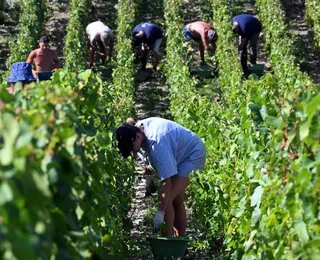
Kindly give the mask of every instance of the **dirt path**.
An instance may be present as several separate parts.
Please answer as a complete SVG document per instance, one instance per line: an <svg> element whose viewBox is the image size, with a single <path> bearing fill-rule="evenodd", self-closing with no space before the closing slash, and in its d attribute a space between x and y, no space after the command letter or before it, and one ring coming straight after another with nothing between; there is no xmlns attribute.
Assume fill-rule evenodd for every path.
<svg viewBox="0 0 320 260"><path fill-rule="evenodd" d="M7 71L6 62L7 59L10 51L9 48L9 41L13 39L18 32L17 26L19 18L19 7L15 1L7 1L5 6L4 13L4 19L3 23L0 24L0 36L1 34L0 41L0 76L6 72Z"/></svg>
<svg viewBox="0 0 320 260"><path fill-rule="evenodd" d="M117 11L115 7L118 1L116 0L100 1L102 0L92 0L92 4L91 13L92 11L91 22L93 22L99 20L106 24L109 27L114 31L116 30L117 15Z"/></svg>
<svg viewBox="0 0 320 260"><path fill-rule="evenodd" d="M293 36L294 43L293 46L293 52L296 58L296 62L301 65L300 66L301 71L306 72L311 78L315 83L320 83L320 53L314 46L314 40L313 33L308 27L307 23L305 19L305 0L281 0L285 11L286 17L286 21L288 25L289 29L289 34Z"/></svg>
<svg viewBox="0 0 320 260"><path fill-rule="evenodd" d="M165 74L163 70L165 59L165 40L163 37L159 53L160 59L157 73L152 73L151 68L152 67L150 54L147 66L147 71L145 72L138 71L136 75L136 105L135 110L137 119L142 119L148 117L157 116L169 119L172 119L169 110L169 90L166 81ZM144 1L141 1L141 6L137 7L138 12L136 16L136 23L147 22L152 22L158 25L163 31L164 27L163 0L157 1L148 0Z"/></svg>
<svg viewBox="0 0 320 260"><path fill-rule="evenodd" d="M151 68L151 58L148 60L146 72L137 71L135 85L136 90L135 97L135 110L137 119L143 119L149 117L156 116L171 119L169 108L170 101L169 96L169 90L166 84L165 74L163 70L165 54L165 39L163 39L160 49L160 60L157 73L152 73ZM129 215L132 221L133 227L131 231L131 241L132 247L130 259L134 260L143 259L152 259L152 253L146 237L152 235L153 216L156 210L157 202L157 194L145 198L145 184L144 169L137 162L136 169L140 175L136 178L135 188L135 196L132 209ZM136 24L143 22L152 22L158 25L163 29L164 28L163 1L146 0L141 2L141 6L137 7L138 12L136 16Z"/></svg>
<svg viewBox="0 0 320 260"><path fill-rule="evenodd" d="M58 54L59 62L60 67L63 67L64 61L63 53L63 49L65 44L66 29L68 24L69 18L68 10L69 10L69 0L46 0L46 4L49 9L52 12L47 20L45 21L44 28L45 32L43 33L48 36L50 40L50 44L52 49L56 49Z"/></svg>

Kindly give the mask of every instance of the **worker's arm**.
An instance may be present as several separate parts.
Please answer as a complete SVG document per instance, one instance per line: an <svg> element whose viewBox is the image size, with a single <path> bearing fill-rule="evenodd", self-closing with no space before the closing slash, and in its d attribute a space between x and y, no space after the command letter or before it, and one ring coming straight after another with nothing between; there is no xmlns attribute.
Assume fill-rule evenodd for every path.
<svg viewBox="0 0 320 260"><path fill-rule="evenodd" d="M245 38L241 36L240 37L240 42L238 46L238 51L244 50L242 49L245 47L247 42L247 38Z"/></svg>
<svg viewBox="0 0 320 260"><path fill-rule="evenodd" d="M32 51L29 55L26 62L31 64L32 65L34 61L35 55L35 51Z"/></svg>
<svg viewBox="0 0 320 260"><path fill-rule="evenodd" d="M94 56L96 47L95 47L93 42L90 42L90 62L89 60L90 64L90 68L93 67L94 60Z"/></svg>
<svg viewBox="0 0 320 260"><path fill-rule="evenodd" d="M206 32L201 32L201 39L204 49L205 50L213 52L214 50L209 44L209 40L207 35Z"/></svg>

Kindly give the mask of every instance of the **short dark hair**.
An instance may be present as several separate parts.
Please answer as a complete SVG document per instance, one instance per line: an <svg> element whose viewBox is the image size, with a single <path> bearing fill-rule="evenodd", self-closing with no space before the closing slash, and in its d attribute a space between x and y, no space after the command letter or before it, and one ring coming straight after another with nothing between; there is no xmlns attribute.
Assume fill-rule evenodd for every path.
<svg viewBox="0 0 320 260"><path fill-rule="evenodd" d="M117 128L116 133L116 138L118 142L118 148L120 152L121 155L125 158L129 156L131 154L132 150L133 143L136 139L136 133L141 132L140 128L139 128L128 123L125 123L123 124Z"/></svg>
<svg viewBox="0 0 320 260"><path fill-rule="evenodd" d="M49 38L46 36L42 36L39 40L40 44L41 42L45 43L49 43Z"/></svg>

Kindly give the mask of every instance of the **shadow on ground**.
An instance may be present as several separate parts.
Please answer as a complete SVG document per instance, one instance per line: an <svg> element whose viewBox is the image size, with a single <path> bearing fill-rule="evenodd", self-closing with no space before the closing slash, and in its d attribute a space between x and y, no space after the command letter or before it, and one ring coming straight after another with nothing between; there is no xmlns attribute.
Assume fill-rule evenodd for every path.
<svg viewBox="0 0 320 260"><path fill-rule="evenodd" d="M320 83L320 51L315 48L315 44L313 32L309 28L307 23L305 19L305 0L282 0L283 7L286 15L286 21L288 25L289 31L292 36L293 40L293 53L296 58L296 63L299 65L302 72L306 72L315 83Z"/></svg>

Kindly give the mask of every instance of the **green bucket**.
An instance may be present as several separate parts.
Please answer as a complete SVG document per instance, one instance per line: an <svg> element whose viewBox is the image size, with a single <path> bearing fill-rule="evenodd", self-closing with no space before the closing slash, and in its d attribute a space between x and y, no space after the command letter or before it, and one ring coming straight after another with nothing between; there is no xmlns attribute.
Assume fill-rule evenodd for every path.
<svg viewBox="0 0 320 260"><path fill-rule="evenodd" d="M213 70L213 68L209 66L205 65L201 65L203 66L199 66L197 69L197 72L200 77L205 78L210 78L212 74Z"/></svg>
<svg viewBox="0 0 320 260"><path fill-rule="evenodd" d="M265 74L265 65L263 64L249 64L248 67L249 71L253 74L255 74L259 77Z"/></svg>
<svg viewBox="0 0 320 260"><path fill-rule="evenodd" d="M185 254L189 240L188 238L184 237L160 237L152 236L147 238L149 240L154 258L158 260L171 259L183 258Z"/></svg>

